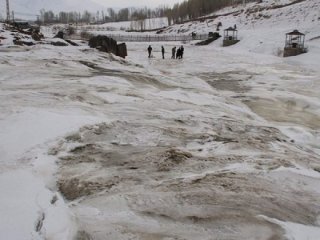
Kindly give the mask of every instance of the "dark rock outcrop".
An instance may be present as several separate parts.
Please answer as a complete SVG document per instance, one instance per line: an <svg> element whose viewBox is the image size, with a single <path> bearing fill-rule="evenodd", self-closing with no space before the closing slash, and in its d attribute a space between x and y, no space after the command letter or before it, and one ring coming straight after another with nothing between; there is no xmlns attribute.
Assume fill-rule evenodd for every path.
<svg viewBox="0 0 320 240"><path fill-rule="evenodd" d="M39 41L44 38L44 35L42 33L41 34L39 30L34 30L33 32L32 30L31 36L33 40L38 41Z"/></svg>
<svg viewBox="0 0 320 240"><path fill-rule="evenodd" d="M64 39L64 32L63 31L60 31L53 37L56 38Z"/></svg>
<svg viewBox="0 0 320 240"><path fill-rule="evenodd" d="M56 42L51 42L50 44L54 46L67 46L69 45L65 42L58 41Z"/></svg>
<svg viewBox="0 0 320 240"><path fill-rule="evenodd" d="M31 46L36 45L32 42L28 41L23 41L19 39L14 39L13 42L15 45L24 46L22 45Z"/></svg>
<svg viewBox="0 0 320 240"><path fill-rule="evenodd" d="M92 37L89 41L89 46L92 48L96 48L100 50L105 52L112 53L117 56L124 58L127 56L127 51L126 44L124 43L118 44L116 43L118 42L113 39L106 36L98 35L99 36Z"/></svg>
<svg viewBox="0 0 320 240"><path fill-rule="evenodd" d="M70 45L74 46L78 46L80 45L70 40L66 39L64 40L70 44Z"/></svg>

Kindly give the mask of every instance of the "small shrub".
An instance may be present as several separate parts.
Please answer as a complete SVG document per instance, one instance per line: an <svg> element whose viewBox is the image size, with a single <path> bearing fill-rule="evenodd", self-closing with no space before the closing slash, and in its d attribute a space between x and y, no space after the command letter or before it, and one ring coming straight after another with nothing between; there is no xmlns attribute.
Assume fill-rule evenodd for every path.
<svg viewBox="0 0 320 240"><path fill-rule="evenodd" d="M68 31L69 35L71 35L75 34L76 31L74 27L73 26L69 26Z"/></svg>
<svg viewBox="0 0 320 240"><path fill-rule="evenodd" d="M82 31L80 34L80 36L83 40L84 39L88 40L92 37L94 36L90 33L86 31Z"/></svg>

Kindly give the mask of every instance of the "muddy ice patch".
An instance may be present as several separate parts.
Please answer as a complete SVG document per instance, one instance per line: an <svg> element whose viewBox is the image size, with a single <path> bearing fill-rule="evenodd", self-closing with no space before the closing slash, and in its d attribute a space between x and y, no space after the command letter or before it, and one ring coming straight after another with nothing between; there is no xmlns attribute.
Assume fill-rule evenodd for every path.
<svg viewBox="0 0 320 240"><path fill-rule="evenodd" d="M164 172L174 168L193 155L171 147L172 146L183 145L181 140L186 133L178 129L175 131L169 128L163 128L118 121L110 124L105 123L81 128L79 132L70 135L65 138L65 142L56 147L51 149L51 153L59 156L60 162L60 177L58 184L60 190L68 200L72 200L97 193L101 191L105 191L119 184L135 185L141 182L147 181L147 175L143 173L151 168L153 172ZM121 176L117 173L121 171Z"/></svg>
<svg viewBox="0 0 320 240"><path fill-rule="evenodd" d="M187 147L190 151L194 152L198 155L209 158L219 156L228 156L232 159L235 156L259 156L267 152L272 159L273 153L280 154L283 149L287 148L286 143L290 140L274 127L245 124L240 121L223 119L211 122L209 125L206 133L193 134L187 143ZM279 144L282 146L278 148ZM281 147L281 151L278 151Z"/></svg>
<svg viewBox="0 0 320 240"><path fill-rule="evenodd" d="M196 75L196 76L205 81L212 87L218 90L229 91L238 93L242 93L247 92L251 90L251 88L247 82L253 77L253 73L237 71L232 71L228 72L224 72L222 73L212 72L200 73Z"/></svg>
<svg viewBox="0 0 320 240"><path fill-rule="evenodd" d="M319 212L319 205L315 204L316 196L312 198L308 197L296 197L298 193L284 185L280 185L274 186L274 182L268 180L255 174L241 174L234 172L226 172L224 173L215 173L197 176L191 179L185 178L179 178L173 179L163 182L144 193L136 194L131 194L127 197L130 208L134 210L140 216L144 216L150 221L155 219L162 224L164 228L174 224L182 229L181 225L185 227L194 230L190 232L201 234L201 229L205 229L208 234L214 234L209 238L202 238L205 239L254 239L286 239L283 232L279 226L269 224L265 221L261 221L258 216L262 215L269 216L276 218L295 221L313 225L316 221L317 215ZM171 230L172 236L179 236L178 229L175 231ZM184 239L192 239L192 237L184 236ZM259 233L255 236L257 228Z"/></svg>
<svg viewBox="0 0 320 240"><path fill-rule="evenodd" d="M145 183L154 181L153 176L159 180L164 178L165 173L177 169L183 165L189 165L188 161L193 161L191 153L172 148L153 148L149 149L145 148L125 148L116 147L112 150L107 150L92 146L87 146L72 152L74 154L62 157L60 159L62 165L58 185L60 192L69 200L73 200L89 196L93 196L99 194L103 194L107 192L111 194L125 188L128 189L145 185Z"/></svg>
<svg viewBox="0 0 320 240"><path fill-rule="evenodd" d="M114 186L118 183L123 183L125 179L118 179L119 170L127 174L126 178L133 182L143 183L146 179L141 177L149 177L143 171L157 173L158 177L165 178L166 172L176 171L176 173L191 172L198 173L210 169L221 168L229 164L244 162L251 163L256 170L272 170L282 167L293 167L297 163L307 164L316 160L311 158L305 163L300 150L275 128L264 126L254 126L231 120L216 121L208 125L211 129L204 128L210 133L194 132L184 123L180 123L185 127L160 126L156 126L150 123L137 123L121 121L117 121L110 123L104 123L82 127L79 131L65 137L61 144L49 151L58 156L60 160L62 180L59 182L61 191L66 192L70 189L75 189L75 185L80 187L77 195L67 198L74 199L85 195L89 195ZM81 184L83 177L91 180L85 184ZM136 173L144 173L140 176ZM86 191L89 187L92 190Z"/></svg>
<svg viewBox="0 0 320 240"><path fill-rule="evenodd" d="M149 86L161 89L167 89L171 87L167 84L168 83L163 82L155 77L147 74L145 73L128 71L121 69L122 70L113 69L109 69L101 66L95 63L90 62L81 60L79 63L89 68L92 75L93 76L108 76L117 77L125 79L129 82L139 87L144 86Z"/></svg>
<svg viewBox="0 0 320 240"><path fill-rule="evenodd" d="M309 105L305 103L292 100L288 99L283 99L279 98L275 99L269 99L256 97L242 101L248 106L256 113L266 119L270 121L289 123L297 124L302 126L306 126L312 129L320 129L320 116L313 112Z"/></svg>
<svg viewBox="0 0 320 240"><path fill-rule="evenodd" d="M80 225L80 229L94 239L105 239L106 234L116 239L196 239L249 239L253 236L257 239L285 239L283 230L279 226L258 217L262 215L277 219L305 224L314 225L320 210L316 195L287 182L278 182L276 178L271 178L268 173L282 167L294 167L297 162L303 162L306 155L276 129L271 127L250 125L240 121L224 119L208 122L205 128L199 132L184 122L172 120L166 124L161 124L118 121L85 126L64 138L51 152L59 158L58 188L65 198L73 203L72 207ZM242 163L252 168L242 171L228 165ZM224 145L230 151L218 152L213 148L216 144ZM205 154L199 154L198 147L204 149L213 149ZM313 162L317 159L307 160Z"/></svg>
<svg viewBox="0 0 320 240"><path fill-rule="evenodd" d="M187 131L182 128L173 128L169 126L157 126L147 122L143 123L139 123L123 121L116 121L111 123L103 123L84 127L79 130L79 133L81 137L80 141L85 143L92 142L97 142L101 141L105 144L118 145L147 146L163 146L182 145L182 143L188 134Z"/></svg>
<svg viewBox="0 0 320 240"><path fill-rule="evenodd" d="M283 145L291 141L277 129L272 127L246 124L240 121L228 119L217 119L207 122L204 128L198 130L193 120L177 121L174 119L166 119L166 121L159 119L159 127L152 121L143 123L135 122L117 121L110 123L103 123L95 125L84 126L77 132L66 137L67 145L68 143L79 144L79 149L91 146L100 146L101 149L111 149L115 147L133 148L164 147L176 147L199 152L217 144L223 145L236 153L236 149L251 149L255 151L264 152L277 151L274 147L276 144ZM218 154L213 152L212 157ZM72 152L77 150L76 147ZM212 156L207 155L208 158Z"/></svg>
<svg viewBox="0 0 320 240"><path fill-rule="evenodd" d="M235 217L238 215L255 217L259 215L272 216L277 219L288 220L295 222L300 222L306 224L314 224L320 211L320 207L316 202L316 195L297 198L295 196L301 191L292 189L285 183L275 186L273 181L264 177L264 174L258 173L239 173L235 171L217 171L212 173L195 175L190 178L176 178L160 184L156 187L155 191L176 192L176 201L183 201L185 206L176 209L176 211L172 209L168 212L165 206L153 211L164 211L164 213L176 216L186 217L190 216L190 212L186 213L184 209L198 205L203 206L198 209L193 209L193 212L196 217L204 219L217 217L217 215ZM150 206L145 203L139 207L156 209ZM305 203L301 205L301 200ZM151 203L154 201L147 201Z"/></svg>

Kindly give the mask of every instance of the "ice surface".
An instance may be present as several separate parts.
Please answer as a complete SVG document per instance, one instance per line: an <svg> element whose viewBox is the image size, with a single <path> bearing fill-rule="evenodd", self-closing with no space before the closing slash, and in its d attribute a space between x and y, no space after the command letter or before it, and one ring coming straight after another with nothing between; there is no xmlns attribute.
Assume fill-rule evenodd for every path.
<svg viewBox="0 0 320 240"><path fill-rule="evenodd" d="M129 57L125 60L82 46L54 47L46 42L30 47L12 46L12 36L9 31L2 32L0 68L0 191L0 239L107 239L155 239L316 239L319 234L320 191L319 122L320 58L319 35L318 1L308 0L282 9L264 10L263 14L272 14L273 18L254 19L245 15L220 17L214 21L222 21L224 26L237 24L241 41L236 45L222 49L220 40L208 46L198 47L186 42L184 60L170 59L170 49L183 43L152 43L155 58L147 59L146 48L150 43L127 43ZM284 43L284 33L295 28L307 33L308 53L292 58L282 58L276 55ZM203 23L182 26L189 31L207 32L211 26L203 28ZM166 59L161 59L161 44L167 49ZM171 34L181 27L173 25ZM265 1L260 6L269 6Z"/></svg>

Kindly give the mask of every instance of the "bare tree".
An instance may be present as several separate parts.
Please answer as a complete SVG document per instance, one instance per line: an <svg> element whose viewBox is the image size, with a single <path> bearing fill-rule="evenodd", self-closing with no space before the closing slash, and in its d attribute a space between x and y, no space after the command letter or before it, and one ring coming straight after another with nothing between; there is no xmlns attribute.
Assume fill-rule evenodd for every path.
<svg viewBox="0 0 320 240"><path fill-rule="evenodd" d="M109 16L112 21L116 21L116 13L113 8L109 8L107 9L108 13Z"/></svg>

